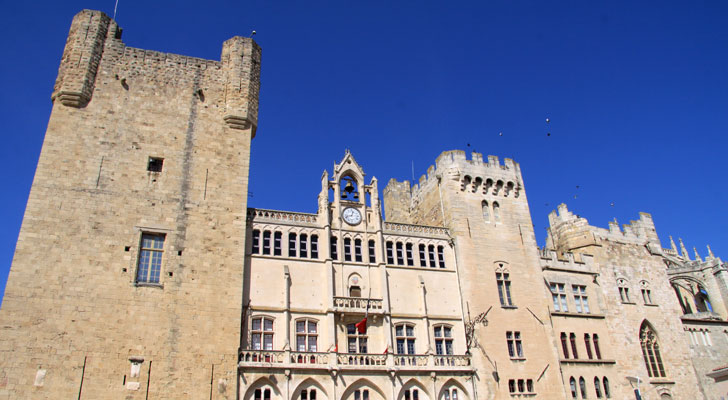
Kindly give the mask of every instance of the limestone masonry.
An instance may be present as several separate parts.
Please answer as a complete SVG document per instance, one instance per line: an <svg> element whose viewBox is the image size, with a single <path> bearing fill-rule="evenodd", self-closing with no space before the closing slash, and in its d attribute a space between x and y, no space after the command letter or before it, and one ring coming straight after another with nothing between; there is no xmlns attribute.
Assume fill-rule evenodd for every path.
<svg viewBox="0 0 728 400"><path fill-rule="evenodd" d="M219 62L126 47L117 23L101 12L85 10L74 16L52 96L54 104L19 237L0 315L0 399L181 399L422 400L635 398L638 389L643 399L728 399L728 265L713 254L690 256L682 241L663 249L649 213L621 227L615 221L606 229L593 226L561 205L549 215L550 225L544 249L537 245L519 164L511 160L447 150L417 183L390 181L380 194L377 178L366 179L364 169L349 152L320 178L319 210L314 214L247 208L251 142L257 127L261 50L251 38L234 37L223 43Z"/></svg>

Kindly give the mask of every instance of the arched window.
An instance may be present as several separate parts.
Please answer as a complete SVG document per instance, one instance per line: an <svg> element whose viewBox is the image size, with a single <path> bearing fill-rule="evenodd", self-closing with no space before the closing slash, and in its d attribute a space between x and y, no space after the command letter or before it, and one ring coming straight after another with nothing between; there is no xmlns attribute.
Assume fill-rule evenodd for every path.
<svg viewBox="0 0 728 400"><path fill-rule="evenodd" d="M453 344L452 327L445 325L435 325L434 328L434 332L436 352L437 355L453 355Z"/></svg>
<svg viewBox="0 0 728 400"><path fill-rule="evenodd" d="M580 377L579 380L579 386L581 394L581 398L584 399L586 399L587 398L586 387L585 381L583 377Z"/></svg>
<svg viewBox="0 0 728 400"><path fill-rule="evenodd" d="M500 222L500 207L498 203L494 201L493 204L493 214L495 222Z"/></svg>
<svg viewBox="0 0 728 400"><path fill-rule="evenodd" d="M585 345L587 353L588 359L592 359L593 358L590 341L590 335L587 333L585 333L584 338Z"/></svg>
<svg viewBox="0 0 728 400"><path fill-rule="evenodd" d="M698 312L713 312L712 306L709 300L709 297L706 290L703 288L701 286L695 296L695 304Z"/></svg>
<svg viewBox="0 0 728 400"><path fill-rule="evenodd" d="M330 240L330 255L333 260L338 260L338 238L331 235Z"/></svg>
<svg viewBox="0 0 728 400"><path fill-rule="evenodd" d="M355 297L360 298L361 296L361 288L358 286L351 286L349 289L349 296L351 297Z"/></svg>
<svg viewBox="0 0 728 400"><path fill-rule="evenodd" d="M354 244L354 258L356 262L362 262L363 260L362 247L362 243L361 239L355 239Z"/></svg>
<svg viewBox="0 0 728 400"><path fill-rule="evenodd" d="M569 353L567 341L567 337L566 333L562 332L560 336L562 348L564 359L569 359Z"/></svg>
<svg viewBox="0 0 728 400"><path fill-rule="evenodd" d="M375 241L373 240L369 240L368 243L368 249L369 263L376 263L375 246Z"/></svg>
<svg viewBox="0 0 728 400"><path fill-rule="evenodd" d="M429 265L431 268L435 268L436 266L435 249L434 245L429 245L428 247L429 261Z"/></svg>
<svg viewBox="0 0 728 400"><path fill-rule="evenodd" d="M572 352L573 358L575 359L579 359L576 345L576 335L573 333L571 333L570 336L570 341Z"/></svg>
<svg viewBox="0 0 728 400"><path fill-rule="evenodd" d="M640 332L640 340L643 356L649 377L664 377L666 376L661 357L659 345L657 336L654 331L647 322L643 322Z"/></svg>
<svg viewBox="0 0 728 400"><path fill-rule="evenodd" d="M598 338L598 336L595 332L592 339L595 353L597 359L601 359L602 358L599 345Z"/></svg>
<svg viewBox="0 0 728 400"><path fill-rule="evenodd" d="M622 303L631 303L630 299L628 283L625 279L617 279L617 284L620 296Z"/></svg>
<svg viewBox="0 0 728 400"><path fill-rule="evenodd" d="M438 257L439 265L440 268L445 268L444 249L444 247L442 246L437 246Z"/></svg>
<svg viewBox="0 0 728 400"><path fill-rule="evenodd" d="M423 244L419 244L419 252L420 266L422 267L426 267L427 265L426 250L426 246Z"/></svg>
<svg viewBox="0 0 728 400"><path fill-rule="evenodd" d="M397 265L404 265L404 253L403 244L402 242L398 242L397 241L396 246Z"/></svg>
<svg viewBox="0 0 728 400"><path fill-rule="evenodd" d="M288 256L291 257L296 257L297 253L297 234L291 232L288 239L289 241Z"/></svg>
<svg viewBox="0 0 728 400"><path fill-rule="evenodd" d="M596 398L601 399L602 397L601 386L600 381L598 377L595 377L594 380L594 384L596 396Z"/></svg>
<svg viewBox="0 0 728 400"><path fill-rule="evenodd" d="M340 183L340 187L341 199L345 200L359 202L359 196L358 185L356 180L349 176L346 176L341 179Z"/></svg>
<svg viewBox="0 0 728 400"><path fill-rule="evenodd" d="M369 391L366 389L358 389L353 392L354 396L354 400L369 400Z"/></svg>
<svg viewBox="0 0 728 400"><path fill-rule="evenodd" d="M263 232L263 249L262 254L267 255L271 254L271 232L267 230Z"/></svg>
<svg viewBox="0 0 728 400"><path fill-rule="evenodd" d="M573 399L577 399L577 392L576 381L574 377L570 377L569 381L571 393L571 395Z"/></svg>
<svg viewBox="0 0 728 400"><path fill-rule="evenodd" d="M251 334L252 350L273 350L273 336L274 332L273 325L273 319L269 317L252 317L251 324Z"/></svg>
<svg viewBox="0 0 728 400"><path fill-rule="evenodd" d="M653 304L652 302L651 295L651 291L650 287L649 282L643 280L643 281L640 282L640 289L644 304L649 305Z"/></svg>
<svg viewBox="0 0 728 400"><path fill-rule="evenodd" d="M487 201L483 201L482 204L482 214L485 222L490 222L490 209L489 205Z"/></svg>
<svg viewBox="0 0 728 400"><path fill-rule="evenodd" d="M307 258L308 256L308 251L307 247L308 239L308 235L306 234L301 234L299 240L299 257L303 258Z"/></svg>
<svg viewBox="0 0 728 400"><path fill-rule="evenodd" d="M609 384L607 377L603 377L602 383L603 381L603 386L605 398L611 398Z"/></svg>
<svg viewBox="0 0 728 400"><path fill-rule="evenodd" d="M296 320L296 350L300 352L317 352L317 339L318 335L317 326L317 321L309 319Z"/></svg>
<svg viewBox="0 0 728 400"><path fill-rule="evenodd" d="M316 259L318 259L318 236L316 235L312 235L311 238L311 258Z"/></svg>
<svg viewBox="0 0 728 400"><path fill-rule="evenodd" d="M351 261L352 257L351 240L350 238L344 238L344 261Z"/></svg>
<svg viewBox="0 0 728 400"><path fill-rule="evenodd" d="M281 251L282 241L282 233L278 231L274 232L274 240L273 251L273 255L277 256L281 256L282 255Z"/></svg>
<svg viewBox="0 0 728 400"><path fill-rule="evenodd" d="M408 324L399 324L395 326L396 346L396 350L397 354L415 354L415 344L414 325Z"/></svg>
<svg viewBox="0 0 728 400"><path fill-rule="evenodd" d="M316 389L305 389L301 391L300 399L303 400L315 400L317 399L316 395L317 393Z"/></svg>
<svg viewBox="0 0 728 400"><path fill-rule="evenodd" d="M386 244L386 250L387 264L392 265L394 265L394 251L393 247L394 245L392 241L387 241Z"/></svg>
<svg viewBox="0 0 728 400"><path fill-rule="evenodd" d="M411 243L406 243L406 254L407 264L408 266L412 266L414 265L413 248L413 244Z"/></svg>
<svg viewBox="0 0 728 400"><path fill-rule="evenodd" d="M259 254L260 252L260 242L259 244L260 238L260 230L256 230L258 229L252 231L252 248L251 253L254 254Z"/></svg>

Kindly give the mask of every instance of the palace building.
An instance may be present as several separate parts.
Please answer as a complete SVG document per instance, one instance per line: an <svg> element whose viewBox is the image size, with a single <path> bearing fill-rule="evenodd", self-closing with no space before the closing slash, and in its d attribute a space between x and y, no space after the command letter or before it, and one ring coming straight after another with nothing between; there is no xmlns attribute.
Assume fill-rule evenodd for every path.
<svg viewBox="0 0 728 400"><path fill-rule="evenodd" d="M320 184L316 214L247 207L251 146L257 127L262 49L250 38L234 37L223 43L219 62L128 47L116 22L100 11L83 10L73 18L52 97L54 103L18 241L0 314L0 398L323 400L624 399L727 399L728 319L728 265L712 253L690 255L681 240L665 249L649 213L620 227L615 221L598 228L561 205L549 215L550 226L543 248L537 245L520 165L513 160L460 151L444 151L418 182L390 180L382 190L349 151L312 185Z"/></svg>

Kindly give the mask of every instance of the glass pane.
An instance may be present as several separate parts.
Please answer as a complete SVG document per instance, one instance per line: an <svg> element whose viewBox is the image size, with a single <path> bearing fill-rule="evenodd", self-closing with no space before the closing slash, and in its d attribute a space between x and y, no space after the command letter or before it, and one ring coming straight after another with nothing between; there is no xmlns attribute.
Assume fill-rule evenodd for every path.
<svg viewBox="0 0 728 400"><path fill-rule="evenodd" d="M444 400L450 400L450 393L447 391L445 391L444 394Z"/></svg>
<svg viewBox="0 0 728 400"><path fill-rule="evenodd" d="M405 346L404 339L397 339L396 343L397 349L397 354L405 354Z"/></svg>
<svg viewBox="0 0 728 400"><path fill-rule="evenodd" d="M315 336L309 336L308 341L308 351L312 352L316 352L317 350L317 337Z"/></svg>
<svg viewBox="0 0 728 400"><path fill-rule="evenodd" d="M369 400L369 397L368 390L363 390L362 397L364 398L361 400Z"/></svg>
<svg viewBox="0 0 728 400"><path fill-rule="evenodd" d="M452 389L452 400L457 400L458 398L457 391L456 389Z"/></svg>
<svg viewBox="0 0 728 400"><path fill-rule="evenodd" d="M273 320L269 319L264 319L264 330L267 331L273 331Z"/></svg>
<svg viewBox="0 0 728 400"><path fill-rule="evenodd" d="M347 327L347 334L351 335L355 335L356 333L356 329L355 324L348 324Z"/></svg>
<svg viewBox="0 0 728 400"><path fill-rule="evenodd" d="M305 321L297 321L296 324L296 332L305 332Z"/></svg>
<svg viewBox="0 0 728 400"><path fill-rule="evenodd" d="M397 325L395 329L396 333L396 336L403 336L403 326L401 325Z"/></svg>
<svg viewBox="0 0 728 400"><path fill-rule="evenodd" d="M435 327L434 330L434 336L437 337L441 337L442 333L441 332L442 327Z"/></svg>
<svg viewBox="0 0 728 400"><path fill-rule="evenodd" d="M309 321L308 324L308 332L311 333L317 333L317 323L315 322Z"/></svg>
<svg viewBox="0 0 728 400"><path fill-rule="evenodd" d="M264 342L265 350L272 350L273 348L273 335L267 334L265 335L264 336Z"/></svg>
<svg viewBox="0 0 728 400"><path fill-rule="evenodd" d="M252 337L252 346L254 350L260 350L261 348L260 334L253 334Z"/></svg>
<svg viewBox="0 0 728 400"><path fill-rule="evenodd" d="M361 392L358 390L354 392L354 400L361 400Z"/></svg>
<svg viewBox="0 0 728 400"><path fill-rule="evenodd" d="M442 340L436 340L436 354L441 355L443 354L443 347Z"/></svg>
<svg viewBox="0 0 728 400"><path fill-rule="evenodd" d="M259 318L257 318L252 320L252 330L254 330L259 331L261 328L261 319Z"/></svg>
<svg viewBox="0 0 728 400"><path fill-rule="evenodd" d="M406 329L407 336L414 336L414 331L412 326L407 326Z"/></svg>
<svg viewBox="0 0 728 400"><path fill-rule="evenodd" d="M453 354L452 341L446 341L446 351L448 355L452 355Z"/></svg>
<svg viewBox="0 0 728 400"><path fill-rule="evenodd" d="M348 339L348 352L351 353L357 353L357 343L356 338L350 337Z"/></svg>
<svg viewBox="0 0 728 400"><path fill-rule="evenodd" d="M443 327L444 333L444 337L451 337L451 328L449 327Z"/></svg>
<svg viewBox="0 0 728 400"><path fill-rule="evenodd" d="M306 351L305 340L305 336L300 335L296 337L297 347L297 351L301 352Z"/></svg>
<svg viewBox="0 0 728 400"><path fill-rule="evenodd" d="M407 343L408 350L408 354L415 354L415 344L414 339L410 339Z"/></svg>

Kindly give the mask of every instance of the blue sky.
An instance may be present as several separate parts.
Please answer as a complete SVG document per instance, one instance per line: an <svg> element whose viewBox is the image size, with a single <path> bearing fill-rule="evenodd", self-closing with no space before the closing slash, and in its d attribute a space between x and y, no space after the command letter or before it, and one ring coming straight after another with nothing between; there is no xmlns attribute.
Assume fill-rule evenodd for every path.
<svg viewBox="0 0 728 400"><path fill-rule="evenodd" d="M370 177L377 176L382 188L390 178L411 179L413 163L417 180L442 150L471 150L514 159L521 164L537 237L542 245L549 212L562 202L595 225L604 227L614 218L625 224L643 211L652 213L664 247L669 247L668 235L682 237L690 250L695 245L704 257L709 243L716 255L728 258L728 225L725 151L728 133L728 1L483 1L475 2L209 1L205 2L120 0L116 19L124 30L123 40L129 46L218 60L223 40L257 30L255 38L263 49L261 104L258 133L253 144L249 207L315 212L320 175L349 148ZM72 16L84 7L113 13L114 1L69 1L3 2L0 29L2 93L0 99L5 144L0 147L0 183L5 193L0 199L0 290L4 288L50 110L50 96Z"/></svg>

